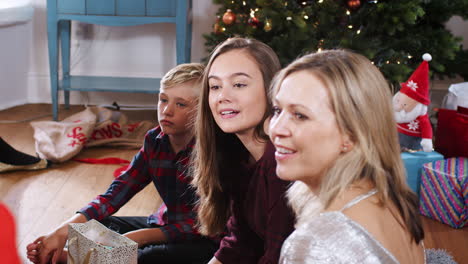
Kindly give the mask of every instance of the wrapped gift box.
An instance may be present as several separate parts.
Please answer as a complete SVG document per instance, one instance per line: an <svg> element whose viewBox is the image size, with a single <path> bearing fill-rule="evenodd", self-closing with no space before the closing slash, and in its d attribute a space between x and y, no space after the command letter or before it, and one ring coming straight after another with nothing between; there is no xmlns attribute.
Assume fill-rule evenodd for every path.
<svg viewBox="0 0 468 264"><path fill-rule="evenodd" d="M420 209L421 214L433 219L449 225L455 228L462 228L467 224L468 220L468 158L460 158L453 158L432 162L424 165L421 174Z"/></svg>
<svg viewBox="0 0 468 264"><path fill-rule="evenodd" d="M415 193L419 194L419 189L421 181L420 180L420 173L422 169L423 164L435 161L445 159L440 153L434 151L430 152L425 152L421 151L419 152L405 152L401 153L402 160L403 160L407 175L407 182L410 187Z"/></svg>

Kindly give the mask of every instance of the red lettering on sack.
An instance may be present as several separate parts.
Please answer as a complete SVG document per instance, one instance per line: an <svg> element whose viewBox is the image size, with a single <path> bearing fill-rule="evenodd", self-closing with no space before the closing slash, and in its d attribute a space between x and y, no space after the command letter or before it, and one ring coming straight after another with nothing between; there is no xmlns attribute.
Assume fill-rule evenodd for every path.
<svg viewBox="0 0 468 264"><path fill-rule="evenodd" d="M82 129L82 127L76 127L72 129L72 132L67 134L67 137L72 138L70 145L69 143L68 145L72 147L74 147L77 145L81 145L85 143L87 139L84 133L80 133L80 132Z"/></svg>
<svg viewBox="0 0 468 264"><path fill-rule="evenodd" d="M127 129L128 131L129 132L133 132L140 124L140 122L137 122L139 123L129 124Z"/></svg>
<svg viewBox="0 0 468 264"><path fill-rule="evenodd" d="M102 137L102 132L99 130L94 130L91 136L92 139L95 140L104 139L103 135ZM98 138L97 135L99 134L101 137Z"/></svg>
<svg viewBox="0 0 468 264"><path fill-rule="evenodd" d="M121 137L123 134L123 132L122 132L120 124L116 123L112 123L111 127L112 129L115 133L114 135L117 137Z"/></svg>
<svg viewBox="0 0 468 264"><path fill-rule="evenodd" d="M79 141L75 141L73 140L69 145L68 143L69 146L74 147L77 145L81 145L77 142Z"/></svg>
<svg viewBox="0 0 468 264"><path fill-rule="evenodd" d="M116 137L121 137L123 134L118 123L113 123L109 125L106 125L108 126L93 131L91 138L93 140L99 140L108 139Z"/></svg>
<svg viewBox="0 0 468 264"><path fill-rule="evenodd" d="M110 138L114 137L112 135L112 131L110 125L108 125L105 127L100 129L101 133L103 134L105 138Z"/></svg>

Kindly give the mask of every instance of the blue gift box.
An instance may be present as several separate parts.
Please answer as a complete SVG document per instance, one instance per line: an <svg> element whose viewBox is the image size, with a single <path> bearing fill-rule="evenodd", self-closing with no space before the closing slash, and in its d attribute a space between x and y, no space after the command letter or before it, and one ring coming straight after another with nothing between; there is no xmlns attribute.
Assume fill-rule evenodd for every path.
<svg viewBox="0 0 468 264"><path fill-rule="evenodd" d="M415 152L411 153L409 152L405 152L401 153L402 160L403 160L407 175L407 182L411 189L419 196L420 184L421 183L420 174L423 164L439 160L443 160L445 158L439 153L434 151L430 152L425 152L421 151L419 152Z"/></svg>

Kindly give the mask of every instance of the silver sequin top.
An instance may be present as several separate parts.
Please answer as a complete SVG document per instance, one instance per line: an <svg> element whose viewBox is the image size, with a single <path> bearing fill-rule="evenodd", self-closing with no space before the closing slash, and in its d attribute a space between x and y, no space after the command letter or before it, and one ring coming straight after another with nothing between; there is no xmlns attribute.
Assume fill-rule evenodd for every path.
<svg viewBox="0 0 468 264"><path fill-rule="evenodd" d="M365 228L342 213L342 211L375 194L377 190L372 191L356 198L339 211L327 212L322 213L309 221L299 226L284 242L281 252L280 264L319 263L376 264L380 263L391 264L399 263L397 259L372 236Z"/></svg>

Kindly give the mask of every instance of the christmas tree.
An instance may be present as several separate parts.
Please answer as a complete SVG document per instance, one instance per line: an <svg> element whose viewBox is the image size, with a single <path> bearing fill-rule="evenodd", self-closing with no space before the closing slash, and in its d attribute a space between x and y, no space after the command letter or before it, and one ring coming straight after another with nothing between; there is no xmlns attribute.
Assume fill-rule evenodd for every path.
<svg viewBox="0 0 468 264"><path fill-rule="evenodd" d="M216 15L212 33L205 35L207 51L211 51L215 46L229 37L238 36L255 38L266 43L275 50L284 67L300 55L325 49L343 48L355 51L368 57L383 73L391 83L397 84L406 80L410 74L422 61L421 56L425 53L432 53L431 69L438 77L459 75L468 80L468 52L463 50L460 38L454 36L444 26L445 22L454 15L461 15L465 20L468 16L468 0L310 0L214 0L220 7Z"/></svg>

